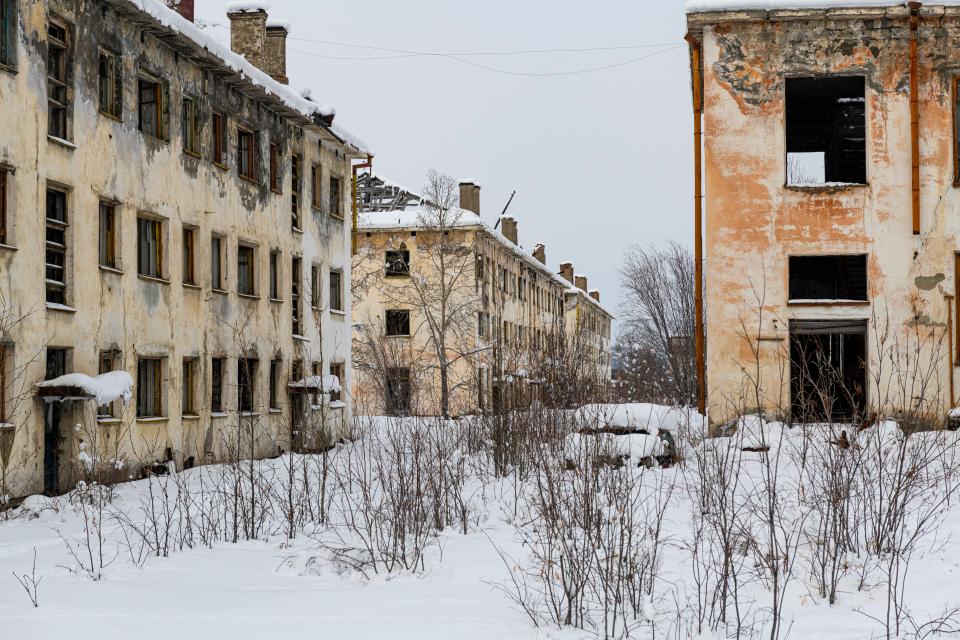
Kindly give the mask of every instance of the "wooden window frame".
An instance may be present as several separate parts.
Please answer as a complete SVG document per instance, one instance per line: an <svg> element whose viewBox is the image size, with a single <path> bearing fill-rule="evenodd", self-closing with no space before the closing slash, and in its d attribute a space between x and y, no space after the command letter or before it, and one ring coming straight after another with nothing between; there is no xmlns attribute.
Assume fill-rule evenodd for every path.
<svg viewBox="0 0 960 640"><path fill-rule="evenodd" d="M48 135L64 140L69 139L69 130L68 113L70 105L69 98L70 52L70 31L66 23L55 19L49 19L47 25L47 75L48 97ZM63 38L57 37L50 32L56 29L62 30ZM53 52L59 52L60 56L55 64L52 60Z"/></svg>
<svg viewBox="0 0 960 640"><path fill-rule="evenodd" d="M257 136L255 132L249 129L237 127L237 172L240 177L251 182L257 182L256 157ZM246 149L244 143L245 139L247 142Z"/></svg>
<svg viewBox="0 0 960 640"><path fill-rule="evenodd" d="M137 100L138 130L144 135L163 141L169 141L169 126L168 122L169 110L169 89L166 82L153 75L141 70L137 78ZM154 130L145 130L145 120L144 116L147 110L152 111L156 123ZM143 99L152 86L153 103L145 103ZM149 109L145 109L145 105L152 105Z"/></svg>
<svg viewBox="0 0 960 640"><path fill-rule="evenodd" d="M9 241L8 207L7 204L8 190L7 186L8 182L8 170L4 167L0 166L0 245L7 245ZM1 3L6 0L0 0Z"/></svg>
<svg viewBox="0 0 960 640"><path fill-rule="evenodd" d="M320 211L322 208L322 166L319 164L313 164L311 167L311 207L315 210Z"/></svg>
<svg viewBox="0 0 960 640"><path fill-rule="evenodd" d="M137 418L164 418L163 403L163 358L155 357L139 357L137 361L137 391L136 414ZM143 369L147 365L155 369L152 380L146 379L150 374ZM147 388L152 395L143 400L142 394Z"/></svg>
<svg viewBox="0 0 960 640"><path fill-rule="evenodd" d="M960 118L960 86L960 75L953 77L952 88L953 92L952 101L952 128L953 144L954 170L953 183L955 187L960 187L960 126L958 126L958 118Z"/></svg>
<svg viewBox="0 0 960 640"><path fill-rule="evenodd" d="M341 389L340 391L331 390L329 394L329 398L331 402L336 402L342 400L342 390L345 384L344 376L345 378L345 365L343 362L331 362L330 367L330 375L338 377L338 383Z"/></svg>
<svg viewBox="0 0 960 640"><path fill-rule="evenodd" d="M256 408L257 377L259 362L257 358L237 358L237 408L240 413L253 413Z"/></svg>
<svg viewBox="0 0 960 640"><path fill-rule="evenodd" d="M98 242L99 265L112 269L119 269L117 246L117 219L115 203L101 200L99 204L99 219Z"/></svg>
<svg viewBox="0 0 960 640"><path fill-rule="evenodd" d="M223 393L225 385L224 383L227 359L223 357L211 357L211 391L210 404L212 413L223 413Z"/></svg>
<svg viewBox="0 0 960 640"><path fill-rule="evenodd" d="M225 286L227 278L224 259L226 241L226 237L216 233L212 233L210 241L210 257L211 277L210 281L212 290L222 292L226 291ZM216 244L216 250L213 249Z"/></svg>
<svg viewBox="0 0 960 640"><path fill-rule="evenodd" d="M182 229L183 264L182 265L182 283L194 286L198 284L196 276L196 238L198 231L197 227L184 225Z"/></svg>
<svg viewBox="0 0 960 640"><path fill-rule="evenodd" d="M329 307L332 312L344 312L343 273L340 269L331 269L329 272ZM335 299L334 292L334 280L338 281L336 286L337 295ZM336 279L334 276L336 273Z"/></svg>
<svg viewBox="0 0 960 640"><path fill-rule="evenodd" d="M69 196L66 190L54 187L48 186L46 190L47 202L45 210L46 219L45 223L46 231L46 302L54 304L67 304L68 274L68 249L69 239L68 235L69 221ZM55 193L63 197L63 218L50 218L50 196ZM51 278L51 266L60 267L61 279ZM51 261L52 256L59 256L61 264L59 265ZM51 230L56 238L59 233L61 242L51 239Z"/></svg>
<svg viewBox="0 0 960 640"><path fill-rule="evenodd" d="M299 231L302 227L301 217L302 211L302 181L303 163L302 156L298 154L291 154L291 180L292 184L291 193L291 214L292 230Z"/></svg>
<svg viewBox="0 0 960 640"><path fill-rule="evenodd" d="M292 331L294 335L302 335L302 299L301 292L302 258L298 256L293 256L291 263L291 297Z"/></svg>
<svg viewBox="0 0 960 640"><path fill-rule="evenodd" d="M213 164L222 168L226 168L225 148L224 143L226 127L225 126L225 120L222 113L214 112L211 117L212 141L211 147Z"/></svg>
<svg viewBox="0 0 960 640"><path fill-rule="evenodd" d="M319 309L321 296L321 264L311 264L311 305L313 309Z"/></svg>
<svg viewBox="0 0 960 640"><path fill-rule="evenodd" d="M110 350L99 351L98 360L98 373L102 375L116 370L117 366L117 352ZM120 417L117 414L117 402L112 402L105 405L97 406L96 410L98 419L107 418L107 419Z"/></svg>
<svg viewBox="0 0 960 640"><path fill-rule="evenodd" d="M196 368L197 362L196 358L188 358L182 359L181 376L181 416L198 416L196 404Z"/></svg>
<svg viewBox="0 0 960 640"><path fill-rule="evenodd" d="M182 101L181 127L182 143L183 152L195 157L200 157L201 149L201 121L200 116L199 101L196 97L188 95L184 95Z"/></svg>
<svg viewBox="0 0 960 640"><path fill-rule="evenodd" d="M256 280L257 272L256 266L257 256L257 247L252 244L241 242L237 244L237 294L247 296L257 296L257 284ZM248 255L248 261L245 266L240 258L244 255ZM244 288L244 278L247 281Z"/></svg>
<svg viewBox="0 0 960 640"><path fill-rule="evenodd" d="M17 0L0 0L0 68L4 67L12 69L16 68L16 44L18 28L18 13Z"/></svg>
<svg viewBox="0 0 960 640"><path fill-rule="evenodd" d="M311 377L322 379L322 366L320 362L314 361L311 365ZM320 392L315 391L310 394L310 399L311 405L316 406L320 404Z"/></svg>
<svg viewBox="0 0 960 640"><path fill-rule="evenodd" d="M98 56L98 109L100 113L117 120L122 120L122 96L123 92L122 77L122 56L110 50L101 47Z"/></svg>
<svg viewBox="0 0 960 640"><path fill-rule="evenodd" d="M345 219L344 218L342 206L342 179L338 176L331 175L328 180L329 186L329 199L328 206L331 217L341 220Z"/></svg>
<svg viewBox="0 0 960 640"><path fill-rule="evenodd" d="M278 143L272 142L270 145L270 187L273 192L277 194L282 194L282 187L280 179L280 148Z"/></svg>
<svg viewBox="0 0 960 640"><path fill-rule="evenodd" d="M0 342L0 423L7 423L7 399L6 395L7 383L7 368L8 346L6 342Z"/></svg>
<svg viewBox="0 0 960 640"><path fill-rule="evenodd" d="M272 410L279 410L280 406L279 402L282 360L274 358L270 361L269 384L269 404L268 408Z"/></svg>
<svg viewBox="0 0 960 640"><path fill-rule="evenodd" d="M281 300L280 293L280 263L281 253L279 249L270 250L269 259L269 280L268 285L269 289L268 294L270 300L276 301Z"/></svg>
<svg viewBox="0 0 960 640"><path fill-rule="evenodd" d="M160 280L165 280L165 262L164 258L165 250L165 221L161 219L147 215L139 214L137 218L137 274L142 277ZM146 271L150 271L149 267L155 262L155 273L145 272L144 265L145 257L142 252L145 247L141 236L141 232L145 226L149 228L152 239L148 236L146 248L152 248L155 255L146 257L148 262Z"/></svg>

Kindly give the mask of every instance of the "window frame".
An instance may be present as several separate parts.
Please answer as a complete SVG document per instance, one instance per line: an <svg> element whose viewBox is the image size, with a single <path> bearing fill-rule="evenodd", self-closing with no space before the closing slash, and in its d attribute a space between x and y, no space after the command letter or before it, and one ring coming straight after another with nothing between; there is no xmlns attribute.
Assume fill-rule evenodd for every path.
<svg viewBox="0 0 960 640"><path fill-rule="evenodd" d="M302 228L302 187L303 159L301 154L291 154L291 203L292 229L299 232Z"/></svg>
<svg viewBox="0 0 960 640"><path fill-rule="evenodd" d="M7 203L8 193L8 176L11 172L4 166L0 166L0 245L9 246L9 231L10 227L8 219L8 207ZM1 3L6 0L0 0Z"/></svg>
<svg viewBox="0 0 960 640"><path fill-rule="evenodd" d="M101 350L98 355L98 374L105 374L117 370L117 363L118 355L116 351L110 350ZM117 414L117 401L102 405L97 405L96 410L98 420L105 419L113 419L119 417Z"/></svg>
<svg viewBox="0 0 960 640"><path fill-rule="evenodd" d="M870 305L869 254L865 253L849 253L847 254L800 254L788 256L787 281L787 293L788 305ZM838 274L833 282L835 286L842 282L850 281L850 277L840 278L839 273L840 261L855 258L863 258L863 297L839 297L840 290L834 297L814 297L798 295L805 292L797 291L795 287L804 287L797 272L800 265L794 262L833 259L838 262L830 271ZM813 279L822 284L822 280L813 276L807 276Z"/></svg>
<svg viewBox="0 0 960 640"><path fill-rule="evenodd" d="M321 265L317 263L313 263L311 266L311 307L316 310L320 307L322 275L321 274Z"/></svg>
<svg viewBox="0 0 960 640"><path fill-rule="evenodd" d="M190 225L184 225L182 228L182 269L181 280L183 284L191 286L198 286L196 274L196 238L199 231L197 227Z"/></svg>
<svg viewBox="0 0 960 640"><path fill-rule="evenodd" d="M328 199L329 215L339 220L344 220L344 214L342 204L342 180L340 176L330 175L328 179L329 188Z"/></svg>
<svg viewBox="0 0 960 640"><path fill-rule="evenodd" d="M226 168L226 149L224 144L226 129L226 120L221 112L214 112L211 116L212 143L211 147L212 163L221 168Z"/></svg>
<svg viewBox="0 0 960 640"><path fill-rule="evenodd" d="M225 285L227 279L227 275L224 262L226 239L224 235L217 233L212 233L210 239L210 279L211 289L221 293L226 292ZM216 251L213 249L216 245Z"/></svg>
<svg viewBox="0 0 960 640"><path fill-rule="evenodd" d="M311 165L311 206L314 211L322 211L322 166L318 162Z"/></svg>
<svg viewBox="0 0 960 640"><path fill-rule="evenodd" d="M280 387L282 371L282 359L275 358L270 361L269 384L269 398L268 409L276 411L280 410L279 397L280 399Z"/></svg>
<svg viewBox="0 0 960 640"><path fill-rule="evenodd" d="M163 357L148 357L140 356L137 361L137 390L136 415L137 419L161 418L165 417L163 402ZM153 378L149 379L151 373L144 368L147 363L153 370ZM143 393L145 389L149 389L152 394L144 397ZM148 403L149 399L153 401Z"/></svg>
<svg viewBox="0 0 960 640"><path fill-rule="evenodd" d="M280 147L277 142L271 142L270 147L270 173L269 178L271 191L277 194L282 194L282 184L280 178L280 166L281 158Z"/></svg>
<svg viewBox="0 0 960 640"><path fill-rule="evenodd" d="M385 250L384 276L390 278L410 277L411 266L410 251L404 246L394 250ZM393 267L402 263L405 267L401 270ZM391 254L398 254L399 260L391 259Z"/></svg>
<svg viewBox="0 0 960 640"><path fill-rule="evenodd" d="M268 296L271 301L281 301L280 292L280 263L281 253L279 249L272 249L269 254L268 292Z"/></svg>
<svg viewBox="0 0 960 640"><path fill-rule="evenodd" d="M15 70L17 61L18 11L17 0L0 0L0 68Z"/></svg>
<svg viewBox="0 0 960 640"><path fill-rule="evenodd" d="M137 100L138 130L146 137L150 137L162 141L169 141L169 84L153 74L141 69L137 77ZM145 129L145 105L154 105L148 109L153 112L153 116L155 120L155 126L152 130ZM150 88L144 85L152 85L153 91L153 103L144 103L145 90Z"/></svg>
<svg viewBox="0 0 960 640"><path fill-rule="evenodd" d="M240 241L237 246L237 277L236 282L238 295L252 297L257 297L257 284L256 280L257 272L256 266L257 252L257 248L254 244ZM243 255L249 256L245 266L242 260Z"/></svg>
<svg viewBox="0 0 960 640"><path fill-rule="evenodd" d="M181 117L181 125L182 147L183 152L194 157L200 157L201 151L201 123L199 101L197 97L185 93L182 98L181 106L182 110Z"/></svg>
<svg viewBox="0 0 960 640"><path fill-rule="evenodd" d="M218 414L224 413L223 406L223 396L226 367L227 358L220 356L213 356L211 360L210 375L211 373L211 394L210 398L211 412Z"/></svg>
<svg viewBox="0 0 960 640"><path fill-rule="evenodd" d="M67 305L68 281L68 272L69 264L68 259L70 204L68 190L48 184L46 188L45 227L46 303ZM63 205L62 218L50 218L50 194L58 194L62 197ZM59 267L62 279L51 278L50 266ZM61 242L51 241L50 230L61 234ZM59 255L61 265L51 261L52 255Z"/></svg>
<svg viewBox="0 0 960 640"><path fill-rule="evenodd" d="M98 111L102 114L117 120L122 120L122 96L123 92L122 75L122 56L114 51L101 46L98 55ZM105 62L107 67L106 74L104 72Z"/></svg>
<svg viewBox="0 0 960 640"><path fill-rule="evenodd" d="M237 160L236 165L238 177L253 182L257 182L257 173L256 164L257 156L256 152L257 142L257 137L255 131L242 127L237 127ZM247 141L246 148L243 141Z"/></svg>
<svg viewBox="0 0 960 640"><path fill-rule="evenodd" d="M330 269L328 274L329 280L328 284L329 298L329 307L331 312L340 313L344 313L343 276L342 270L338 269ZM334 295L334 281L336 281L336 298Z"/></svg>
<svg viewBox="0 0 960 640"><path fill-rule="evenodd" d="M384 333L386 337L402 337L406 338L411 336L411 314L409 309L393 309L389 308L384 310ZM400 332L391 332L391 325L400 329ZM402 332L404 322L401 318L405 318L406 332ZM392 324L391 320L391 315L395 316ZM400 321L399 325L395 324Z"/></svg>
<svg viewBox="0 0 960 640"><path fill-rule="evenodd" d="M330 402L337 402L342 400L342 395L345 382L345 363L337 361L338 362L331 362L329 366L331 376L336 376L340 387L340 391L331 390L329 393L329 398Z"/></svg>
<svg viewBox="0 0 960 640"><path fill-rule="evenodd" d="M258 367L259 361L255 358L237 358L237 409L239 413L254 413L256 406L256 394Z"/></svg>
<svg viewBox="0 0 960 640"><path fill-rule="evenodd" d="M199 415L197 410L196 395L196 377L197 359L192 357L185 357L182 359L181 378L181 416L190 417L195 417Z"/></svg>
<svg viewBox="0 0 960 640"><path fill-rule="evenodd" d="M137 275L143 278L159 280L166 280L165 271L165 220L146 214L142 213L137 215ZM141 233L146 226L150 229L152 238L148 237L145 246ZM144 248L151 249L151 255L144 256L143 252ZM147 270L143 268L147 259Z"/></svg>
<svg viewBox="0 0 960 640"><path fill-rule="evenodd" d="M69 95L71 50L70 43L70 28L67 23L55 18L48 18L46 31L47 39L47 69L48 119L47 134L58 139L69 140L69 120L68 116L70 105ZM50 72L54 71L51 56L54 51L58 51L60 56L56 64L55 74ZM54 29L62 30L62 38L55 36L50 32ZM57 127L54 131L54 122L55 113Z"/></svg>
<svg viewBox="0 0 960 640"><path fill-rule="evenodd" d="M302 283L300 282L302 274L302 257L294 255L291 260L291 299L292 329L293 335L299 336L302 335L302 297L301 293Z"/></svg>
<svg viewBox="0 0 960 640"><path fill-rule="evenodd" d="M109 269L119 270L118 249L117 243L118 237L116 203L102 199L99 203L98 255L99 266ZM109 223L105 227L105 221Z"/></svg>

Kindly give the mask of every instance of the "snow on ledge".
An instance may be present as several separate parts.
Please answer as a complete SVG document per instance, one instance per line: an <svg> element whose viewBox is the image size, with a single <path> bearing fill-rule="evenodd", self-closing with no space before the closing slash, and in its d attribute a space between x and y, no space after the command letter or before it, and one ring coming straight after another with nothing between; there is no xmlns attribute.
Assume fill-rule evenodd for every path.
<svg viewBox="0 0 960 640"><path fill-rule="evenodd" d="M253 0L249 0L247 1L237 1L229 2L226 7L226 13L233 13L256 12L260 11L267 12L270 8L270 4L265 2Z"/></svg>
<svg viewBox="0 0 960 640"><path fill-rule="evenodd" d="M904 6L905 0L687 0L685 7L686 13L714 12L744 10L825 9L870 8ZM929 2L929 6L960 6L960 0L937 0Z"/></svg>
<svg viewBox="0 0 960 640"><path fill-rule="evenodd" d="M312 391L316 390L323 393L341 392L341 387L338 377L330 374L322 376L310 376L295 382L289 384L289 388L298 389L303 389Z"/></svg>
<svg viewBox="0 0 960 640"><path fill-rule="evenodd" d="M97 406L102 406L120 399L126 404L132 397L133 378L125 371L113 371L93 377L80 373L67 374L54 379L41 382L36 385L40 388L74 387L78 388L95 399Z"/></svg>

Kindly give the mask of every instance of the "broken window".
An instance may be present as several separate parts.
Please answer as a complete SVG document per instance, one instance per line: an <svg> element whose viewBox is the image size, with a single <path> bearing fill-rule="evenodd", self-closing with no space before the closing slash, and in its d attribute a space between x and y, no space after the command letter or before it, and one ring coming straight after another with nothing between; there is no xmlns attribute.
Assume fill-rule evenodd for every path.
<svg viewBox="0 0 960 640"><path fill-rule="evenodd" d="M867 301L867 256L863 254L853 255L802 256L789 256L789 297L791 301L811 300L850 301Z"/></svg>
<svg viewBox="0 0 960 640"><path fill-rule="evenodd" d="M296 230L300 229L301 192L302 172L302 162L299 155L294 154L291 158L291 180L292 178L291 199L292 229Z"/></svg>
<svg viewBox="0 0 960 640"><path fill-rule="evenodd" d="M785 82L786 108L787 185L810 185L830 183L866 183L865 106L864 78L859 76L852 77L787 78Z"/></svg>
<svg viewBox="0 0 960 640"><path fill-rule="evenodd" d="M278 359L273 359L270 364L269 393L269 408L274 410L279 409L279 397L280 373L282 361Z"/></svg>
<svg viewBox="0 0 960 640"><path fill-rule="evenodd" d="M214 113L212 116L212 163L223 166L225 164L224 151L225 127L225 121L221 113Z"/></svg>
<svg viewBox="0 0 960 640"><path fill-rule="evenodd" d="M224 285L222 264L223 266L223 237L214 234L211 238L211 288L215 290L222 291Z"/></svg>
<svg viewBox="0 0 960 640"><path fill-rule="evenodd" d="M275 250L270 252L269 259L269 296L271 300L279 300L279 264L280 252Z"/></svg>
<svg viewBox="0 0 960 640"><path fill-rule="evenodd" d="M162 224L158 219L139 217L137 221L138 237L138 274L144 276L155 278L163 278L163 247Z"/></svg>
<svg viewBox="0 0 960 640"><path fill-rule="evenodd" d="M404 337L410 335L410 310L387 309L385 312L385 327L387 336L399 336Z"/></svg>
<svg viewBox="0 0 960 640"><path fill-rule="evenodd" d="M255 271L254 267L255 261L255 252L253 247L246 245L238 245L238 281L237 290L239 294L248 295L255 295Z"/></svg>
<svg viewBox="0 0 960 640"><path fill-rule="evenodd" d="M399 250L388 250L385 254L385 276L392 277L405 276L409 276L410 272L410 252L403 247Z"/></svg>
<svg viewBox="0 0 960 640"><path fill-rule="evenodd" d="M387 395L385 405L387 415L406 415L410 412L411 398L410 369L405 367L392 367L387 369L386 376L386 387Z"/></svg>
<svg viewBox="0 0 960 640"><path fill-rule="evenodd" d="M162 408L162 360L157 358L139 358L138 363L137 390L137 418L161 417L163 415Z"/></svg>
<svg viewBox="0 0 960 640"><path fill-rule="evenodd" d="M116 210L113 204L106 202L101 202L99 206L99 261L101 266L117 269L117 251L116 242L117 238L116 219Z"/></svg>
<svg viewBox="0 0 960 640"><path fill-rule="evenodd" d="M181 398L181 413L185 416L191 416L196 415L195 399L195 377L196 361L191 358L184 358L182 363Z"/></svg>
<svg viewBox="0 0 960 640"><path fill-rule="evenodd" d="M334 311L343 311L342 271L335 270L331 270L329 275L330 277L330 309Z"/></svg>
<svg viewBox="0 0 960 640"><path fill-rule="evenodd" d="M238 408L240 412L252 412L254 409L256 376L258 360L249 358L238 358Z"/></svg>
<svg viewBox="0 0 960 640"><path fill-rule="evenodd" d="M118 119L122 118L122 65L121 58L118 54L101 49L99 54L98 75L98 107L101 112Z"/></svg>
<svg viewBox="0 0 960 640"><path fill-rule="evenodd" d="M301 335L302 330L301 323L301 269L301 259L293 256L291 266L291 284L292 330L294 335Z"/></svg>
<svg viewBox="0 0 960 640"><path fill-rule="evenodd" d="M237 169L240 176L250 180L256 180L256 138L255 133L238 128L238 148Z"/></svg>
<svg viewBox="0 0 960 640"><path fill-rule="evenodd" d="M280 150L279 145L275 143L271 143L270 148L270 188L276 193L281 193L282 189L281 186L279 169L280 159Z"/></svg>
<svg viewBox="0 0 960 640"><path fill-rule="evenodd" d="M341 389L345 383L344 372L344 367L343 363L330 363L330 375L336 378ZM330 401L333 402L340 401L341 399L342 390L331 390L329 396Z"/></svg>
<svg viewBox="0 0 960 640"><path fill-rule="evenodd" d="M329 211L330 215L339 218L343 219L343 213L341 205L342 200L341 193L341 181L339 177L331 176L329 180Z"/></svg>
<svg viewBox="0 0 960 640"><path fill-rule="evenodd" d="M69 104L68 86L69 64L69 53L67 29L65 25L50 20L48 27L47 60L48 86L48 134L61 139L67 139L67 115Z"/></svg>
<svg viewBox="0 0 960 640"><path fill-rule="evenodd" d="M198 102L194 97L186 96L183 99L182 125L183 145L183 150L187 153L193 155L198 156L200 152L200 115Z"/></svg>
<svg viewBox="0 0 960 640"><path fill-rule="evenodd" d="M11 66L15 66L15 61L17 25L17 0L0 0L0 65Z"/></svg>
<svg viewBox="0 0 960 640"><path fill-rule="evenodd" d="M195 247L196 229L191 227L183 227L183 253L182 280L184 284L195 285L197 284L195 269Z"/></svg>
<svg viewBox="0 0 960 640"><path fill-rule="evenodd" d="M68 224L67 213L67 192L51 188L46 191L46 299L47 303L66 304L66 285L67 281L66 272L67 264L66 260L67 228Z"/></svg>
<svg viewBox="0 0 960 640"><path fill-rule="evenodd" d="M793 420L801 422L845 422L857 420L864 415L866 379L866 320L792 320L790 324L791 382L791 403Z"/></svg>
<svg viewBox="0 0 960 640"><path fill-rule="evenodd" d="M150 75L144 74L138 78L138 126L141 133L163 140L167 140L167 124L169 112L168 97L168 91L165 83Z"/></svg>
<svg viewBox="0 0 960 640"><path fill-rule="evenodd" d="M215 413L222 413L223 409L223 394L225 363L225 358L215 357L211 361L211 411Z"/></svg>

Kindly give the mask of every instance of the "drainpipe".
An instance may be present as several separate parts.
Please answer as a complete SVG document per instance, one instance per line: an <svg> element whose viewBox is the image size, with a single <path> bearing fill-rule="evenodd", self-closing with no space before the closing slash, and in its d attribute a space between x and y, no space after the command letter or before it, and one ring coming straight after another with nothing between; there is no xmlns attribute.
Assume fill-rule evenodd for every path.
<svg viewBox="0 0 960 640"><path fill-rule="evenodd" d="M702 203L703 194L702 183L702 134L703 92L701 66L702 44L689 33L684 37L690 46L693 103L694 159L694 174L695 284L695 344L697 399L698 410L702 414L706 413L705 344L703 309L703 270Z"/></svg>
<svg viewBox="0 0 960 640"><path fill-rule="evenodd" d="M919 10L922 5L920 1L910 1L908 5L910 12L910 43L909 48L910 78L911 151L912 161L912 215L913 235L920 235L920 175L919 124L918 93L918 57L917 34L919 22Z"/></svg>
<svg viewBox="0 0 960 640"><path fill-rule="evenodd" d="M351 245L351 255L356 255L357 251L357 237L359 205L358 178L358 171L361 169L372 169L373 155L368 154L366 162L356 164L352 165L352 178L351 185L352 207L352 222Z"/></svg>
<svg viewBox="0 0 960 640"><path fill-rule="evenodd" d="M949 390L949 409L954 407L955 388L954 369L954 346L953 329L952 304L954 296L948 294L944 294L945 304L947 311L948 352Z"/></svg>

